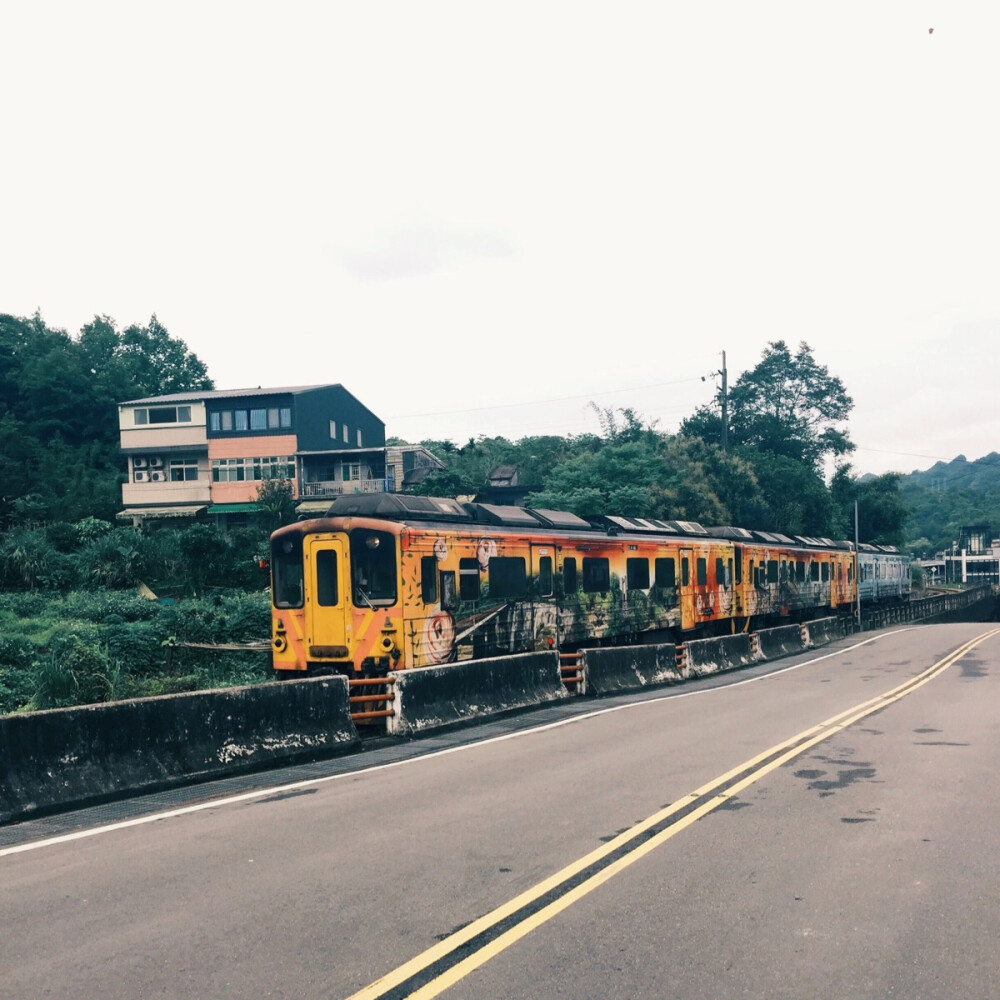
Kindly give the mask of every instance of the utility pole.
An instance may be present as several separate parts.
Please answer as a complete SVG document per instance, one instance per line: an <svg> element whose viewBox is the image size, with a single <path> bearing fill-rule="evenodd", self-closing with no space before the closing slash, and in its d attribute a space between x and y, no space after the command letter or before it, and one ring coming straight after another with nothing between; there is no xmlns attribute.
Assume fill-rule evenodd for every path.
<svg viewBox="0 0 1000 1000"><path fill-rule="evenodd" d="M728 414L727 391L726 351L722 351L722 367L720 372L722 379L722 388L721 409L722 423L721 444L723 452L727 453L728 437Z"/></svg>

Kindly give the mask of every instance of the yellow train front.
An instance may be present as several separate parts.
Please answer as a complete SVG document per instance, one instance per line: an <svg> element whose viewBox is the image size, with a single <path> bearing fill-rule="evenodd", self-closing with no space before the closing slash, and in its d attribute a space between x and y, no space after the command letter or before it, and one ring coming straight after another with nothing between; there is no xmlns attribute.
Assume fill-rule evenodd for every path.
<svg viewBox="0 0 1000 1000"><path fill-rule="evenodd" d="M353 677L383 678L389 671L551 648L565 653L590 645L682 641L850 610L855 594L855 558L850 543L798 538L734 528L707 529L694 523L608 516L586 520L565 512L461 503L453 499L376 494L337 498L325 517L291 524L274 533L271 540L273 664L280 677L340 673Z"/></svg>

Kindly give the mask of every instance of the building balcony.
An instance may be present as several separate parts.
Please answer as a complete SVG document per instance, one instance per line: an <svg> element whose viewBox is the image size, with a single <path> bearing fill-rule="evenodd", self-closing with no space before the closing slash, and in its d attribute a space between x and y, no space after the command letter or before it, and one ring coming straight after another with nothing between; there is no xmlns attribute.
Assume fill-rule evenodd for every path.
<svg viewBox="0 0 1000 1000"><path fill-rule="evenodd" d="M392 481L382 478L368 478L359 480L310 482L301 484L299 494L300 498L324 498L357 493L369 493L394 492Z"/></svg>
<svg viewBox="0 0 1000 1000"><path fill-rule="evenodd" d="M122 500L125 507L156 505L192 504L199 503L207 504L210 499L210 483L201 480L195 481L136 483L127 483L122 486Z"/></svg>

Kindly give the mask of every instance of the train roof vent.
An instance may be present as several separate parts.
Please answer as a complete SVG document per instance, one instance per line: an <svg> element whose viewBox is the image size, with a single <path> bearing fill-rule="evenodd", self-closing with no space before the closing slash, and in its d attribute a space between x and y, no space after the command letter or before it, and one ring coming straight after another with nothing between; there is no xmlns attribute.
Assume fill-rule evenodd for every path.
<svg viewBox="0 0 1000 1000"><path fill-rule="evenodd" d="M583 529L592 530L592 526L589 522L573 513L546 509L531 508L531 513L543 524L562 529L571 529L578 530Z"/></svg>
<svg viewBox="0 0 1000 1000"><path fill-rule="evenodd" d="M332 502L326 516L351 516L372 517L399 520L409 519L424 520L471 521L473 516L455 499L414 496L403 494L374 493L340 496Z"/></svg>
<svg viewBox="0 0 1000 1000"><path fill-rule="evenodd" d="M708 535L708 530L700 524L696 522L686 521L668 521L663 523L669 525L672 529L685 534L705 536Z"/></svg>
<svg viewBox="0 0 1000 1000"><path fill-rule="evenodd" d="M774 544L780 542L780 538L777 534L765 531L756 530L752 532L756 539Z"/></svg>
<svg viewBox="0 0 1000 1000"><path fill-rule="evenodd" d="M603 527L618 531L635 532L663 533L669 529L664 526L662 522L656 522L651 519L647 519L612 515L605 515L594 519Z"/></svg>
<svg viewBox="0 0 1000 1000"><path fill-rule="evenodd" d="M477 520L490 524L517 527L529 527L538 528L541 522L527 508L511 505L497 505L482 503L467 504Z"/></svg>
<svg viewBox="0 0 1000 1000"><path fill-rule="evenodd" d="M754 541L754 534L749 530L744 528L732 526L717 526L708 529L709 533L717 537L735 540L746 541Z"/></svg>

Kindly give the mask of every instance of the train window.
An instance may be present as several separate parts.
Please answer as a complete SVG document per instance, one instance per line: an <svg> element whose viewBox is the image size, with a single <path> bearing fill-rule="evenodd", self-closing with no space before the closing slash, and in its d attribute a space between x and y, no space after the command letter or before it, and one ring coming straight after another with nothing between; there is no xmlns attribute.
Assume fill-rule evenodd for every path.
<svg viewBox="0 0 1000 1000"><path fill-rule="evenodd" d="M577 571L577 560L573 557L563 559L563 577L564 593L571 594L576 592L578 588Z"/></svg>
<svg viewBox="0 0 1000 1000"><path fill-rule="evenodd" d="M716 586L726 586L727 584L725 572L725 566L724 561L721 557L717 557L715 561L715 578Z"/></svg>
<svg viewBox="0 0 1000 1000"><path fill-rule="evenodd" d="M591 558L585 557L582 561L582 569L583 591L589 593L606 593L610 588L609 560L605 558Z"/></svg>
<svg viewBox="0 0 1000 1000"><path fill-rule="evenodd" d="M437 565L437 560L435 556L421 557L421 600L426 604L432 604L436 602L437 596L437 579L436 575Z"/></svg>
<svg viewBox="0 0 1000 1000"><path fill-rule="evenodd" d="M800 583L804 582L806 577L806 565L804 560L797 560L795 565L796 571L796 581Z"/></svg>
<svg viewBox="0 0 1000 1000"><path fill-rule="evenodd" d="M838 572L837 575L838 581L843 581L844 574L843 571L844 568L842 563L838 563L837 568Z"/></svg>
<svg viewBox="0 0 1000 1000"><path fill-rule="evenodd" d="M317 590L316 599L319 606L329 607L336 606L339 602L338 573L338 560L336 551L329 549L324 549L316 552L316 574Z"/></svg>
<svg viewBox="0 0 1000 1000"><path fill-rule="evenodd" d="M280 608L302 607L304 599L302 545L301 537L292 537L279 538L272 546L271 557L273 598L275 607Z"/></svg>
<svg viewBox="0 0 1000 1000"><path fill-rule="evenodd" d="M628 558L626 562L627 574L627 584L629 589L649 589L650 585L649 563L648 558Z"/></svg>
<svg viewBox="0 0 1000 1000"><path fill-rule="evenodd" d="M775 583L779 582L779 568L777 560L769 560L767 563L767 583Z"/></svg>
<svg viewBox="0 0 1000 1000"><path fill-rule="evenodd" d="M699 557L696 561L696 569L697 585L702 586L707 586L707 560L703 557Z"/></svg>
<svg viewBox="0 0 1000 1000"><path fill-rule="evenodd" d="M849 584L853 581L853 566L849 564L848 569L847 579Z"/></svg>
<svg viewBox="0 0 1000 1000"><path fill-rule="evenodd" d="M657 558L654 565L655 577L655 584L657 587L672 588L676 586L676 566L674 558Z"/></svg>
<svg viewBox="0 0 1000 1000"><path fill-rule="evenodd" d="M735 564L735 584L739 586L742 582L742 548L738 546L734 548Z"/></svg>
<svg viewBox="0 0 1000 1000"><path fill-rule="evenodd" d="M528 583L525 559L521 557L507 557L493 556L489 563L489 588L490 596L504 599L523 598L528 595Z"/></svg>
<svg viewBox="0 0 1000 1000"><path fill-rule="evenodd" d="M824 562L821 564L822 576L822 582L828 582L830 578L830 565L828 562Z"/></svg>
<svg viewBox="0 0 1000 1000"><path fill-rule="evenodd" d="M687 587L690 583L690 571L689 560L687 556L681 558L682 582L682 586Z"/></svg>
<svg viewBox="0 0 1000 1000"><path fill-rule="evenodd" d="M456 585L455 572L452 570L440 572L441 606L442 610L452 611L458 608L458 602L456 592Z"/></svg>
<svg viewBox="0 0 1000 1000"><path fill-rule="evenodd" d="M366 529L358 529L351 532L351 553L353 596L354 604L359 607L394 604L396 599L396 574L395 541L393 534Z"/></svg>
<svg viewBox="0 0 1000 1000"><path fill-rule="evenodd" d="M815 582L820 580L820 563L814 560L810 564L810 579Z"/></svg>
<svg viewBox="0 0 1000 1000"><path fill-rule="evenodd" d="M553 562L551 556L540 556L538 563L538 575L537 579L538 591L539 596L550 596L553 591Z"/></svg>
<svg viewBox="0 0 1000 1000"><path fill-rule="evenodd" d="M459 596L462 601L478 601L480 596L480 570L478 558L464 558L459 560Z"/></svg>

